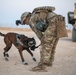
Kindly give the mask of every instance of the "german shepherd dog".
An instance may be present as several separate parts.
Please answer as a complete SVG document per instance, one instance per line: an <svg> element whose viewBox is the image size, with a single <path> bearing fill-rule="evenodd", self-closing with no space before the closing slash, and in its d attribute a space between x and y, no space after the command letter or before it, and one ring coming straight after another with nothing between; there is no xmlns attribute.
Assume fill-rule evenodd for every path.
<svg viewBox="0 0 76 75"><path fill-rule="evenodd" d="M3 54L5 58L5 60L9 61L8 60L9 54L7 53L10 49L12 46L13 43L14 45L18 50L21 58L21 59L25 66L26 65L28 64L24 59L22 52L23 50L27 50L27 52L31 55L33 60L36 61L36 60L32 52L31 53L31 49L33 51L41 45L36 46L36 42L34 38L30 38L24 35L16 33L10 32L6 34L4 34L0 32L0 36L3 36L4 37L4 41L6 45L6 48L5 46Z"/></svg>

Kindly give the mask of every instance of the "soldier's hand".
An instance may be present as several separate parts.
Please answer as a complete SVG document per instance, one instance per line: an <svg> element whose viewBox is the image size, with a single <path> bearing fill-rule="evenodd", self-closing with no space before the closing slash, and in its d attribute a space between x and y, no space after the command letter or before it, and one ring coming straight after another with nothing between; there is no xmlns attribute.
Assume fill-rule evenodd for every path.
<svg viewBox="0 0 76 75"><path fill-rule="evenodd" d="M15 24L18 26L20 23L21 25L21 21L20 20L16 20Z"/></svg>

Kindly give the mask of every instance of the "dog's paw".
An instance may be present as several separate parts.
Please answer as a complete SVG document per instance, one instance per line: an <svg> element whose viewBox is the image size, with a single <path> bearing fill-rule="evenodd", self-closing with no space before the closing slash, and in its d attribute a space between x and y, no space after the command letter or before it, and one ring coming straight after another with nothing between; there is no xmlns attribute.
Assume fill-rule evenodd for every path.
<svg viewBox="0 0 76 75"><path fill-rule="evenodd" d="M7 58L4 59L7 61L9 61L9 59Z"/></svg>
<svg viewBox="0 0 76 75"><path fill-rule="evenodd" d="M36 63L36 59L34 58L33 59Z"/></svg>
<svg viewBox="0 0 76 75"><path fill-rule="evenodd" d="M9 57L9 54L6 54L7 57Z"/></svg>
<svg viewBox="0 0 76 75"><path fill-rule="evenodd" d="M3 52L4 57L9 57L9 54L5 52Z"/></svg>
<svg viewBox="0 0 76 75"><path fill-rule="evenodd" d="M24 63L24 65L28 65L28 63Z"/></svg>
<svg viewBox="0 0 76 75"><path fill-rule="evenodd" d="M23 63L24 65L28 65L28 63L24 61Z"/></svg>

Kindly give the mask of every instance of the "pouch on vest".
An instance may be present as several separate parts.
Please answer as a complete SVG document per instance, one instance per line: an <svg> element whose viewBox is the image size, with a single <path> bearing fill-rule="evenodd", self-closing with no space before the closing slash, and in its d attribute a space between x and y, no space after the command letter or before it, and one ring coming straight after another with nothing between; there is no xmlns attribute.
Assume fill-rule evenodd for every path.
<svg viewBox="0 0 76 75"><path fill-rule="evenodd" d="M65 24L65 21L64 21L62 16L58 15L57 28L57 37L59 38L63 37L67 37L67 35L68 37L67 32Z"/></svg>
<svg viewBox="0 0 76 75"><path fill-rule="evenodd" d="M43 32L46 30L48 24L47 21L48 12L51 12L55 10L55 7L47 6L41 6L43 7L38 7L33 10L33 13L38 14L38 20L36 26L37 29Z"/></svg>
<svg viewBox="0 0 76 75"><path fill-rule="evenodd" d="M42 20L39 20L37 24L35 25L37 29L43 32L45 31L48 25L44 19L40 19Z"/></svg>
<svg viewBox="0 0 76 75"><path fill-rule="evenodd" d="M43 32L46 30L47 26L48 25L46 20L47 16L47 12L42 10L43 11L39 11L35 13L38 14L38 19L35 26L36 26L37 29Z"/></svg>

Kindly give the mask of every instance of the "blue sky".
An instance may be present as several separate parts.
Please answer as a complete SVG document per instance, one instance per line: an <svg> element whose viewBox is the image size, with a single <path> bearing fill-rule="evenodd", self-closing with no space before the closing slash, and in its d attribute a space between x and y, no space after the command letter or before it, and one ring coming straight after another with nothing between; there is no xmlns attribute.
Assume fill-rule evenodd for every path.
<svg viewBox="0 0 76 75"><path fill-rule="evenodd" d="M74 4L76 1L76 0L5 0L7 1L3 0L0 0L0 28L2 26L13 27L17 27L15 24L15 20L20 19L21 14L26 11L28 11L32 12L32 11L35 7L44 6L53 6L57 9L53 12L57 12L55 13L60 14L64 16L66 20L66 25L68 25L67 18L67 12L70 11L74 11ZM18 26L21 27L25 27L25 28L28 26ZM72 25L67 26L69 27Z"/></svg>

